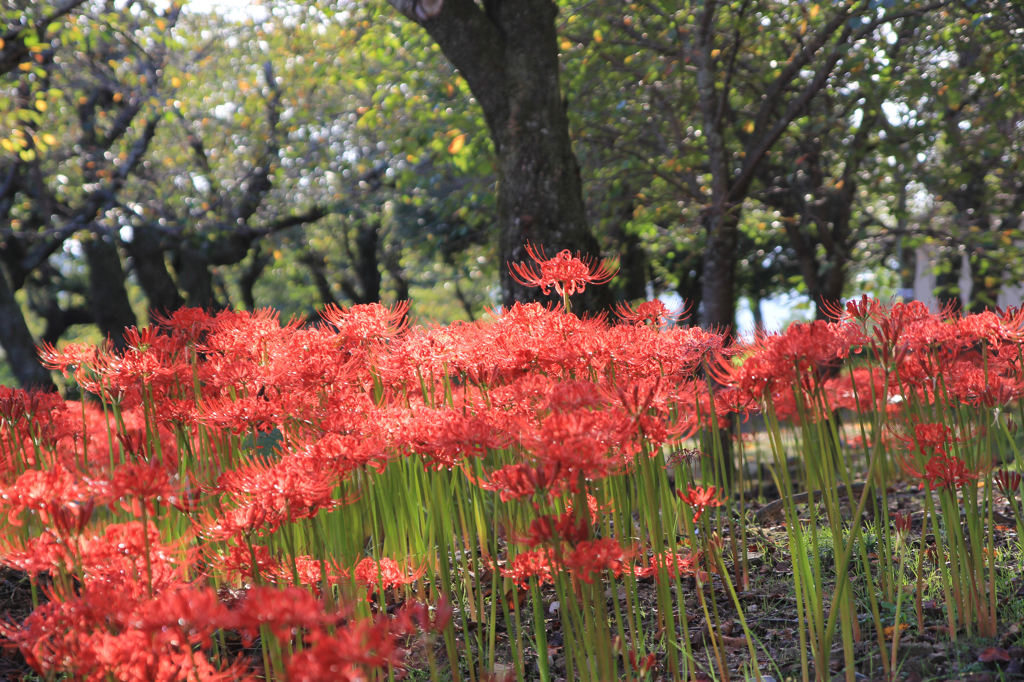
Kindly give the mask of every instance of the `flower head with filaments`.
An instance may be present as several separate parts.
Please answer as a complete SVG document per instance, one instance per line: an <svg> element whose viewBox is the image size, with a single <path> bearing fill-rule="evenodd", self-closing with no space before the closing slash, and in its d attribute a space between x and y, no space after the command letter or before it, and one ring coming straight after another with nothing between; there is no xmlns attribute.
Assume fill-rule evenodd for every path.
<svg viewBox="0 0 1024 682"><path fill-rule="evenodd" d="M706 489L700 486L689 486L687 492L677 491L678 495L683 502L694 509L693 523L697 523L706 509L723 506L724 502L721 498L716 497L716 486L711 486Z"/></svg>
<svg viewBox="0 0 1024 682"><path fill-rule="evenodd" d="M599 263L590 257L581 255L578 251L575 256L568 250L562 250L550 259L546 257L543 247L527 243L525 247L528 254L539 268L539 273L534 264L520 263L510 265L510 274L520 285L539 287L545 295L550 294L551 286L562 297L568 309L568 297L574 294L583 292L588 284L604 284L611 280L618 271L617 263L605 260Z"/></svg>

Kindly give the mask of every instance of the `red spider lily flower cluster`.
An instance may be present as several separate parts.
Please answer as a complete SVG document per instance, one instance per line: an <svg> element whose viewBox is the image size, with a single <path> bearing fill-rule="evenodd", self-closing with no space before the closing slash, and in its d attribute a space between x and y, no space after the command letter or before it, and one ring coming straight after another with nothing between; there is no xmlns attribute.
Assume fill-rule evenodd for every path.
<svg viewBox="0 0 1024 682"><path fill-rule="evenodd" d="M560 296L570 296L584 291L587 284L602 284L611 280L619 268L608 261L596 262L593 258L581 256L578 252L575 256L568 250L562 250L551 258L547 258L542 246L537 246L527 243L525 247L527 253L534 262L533 264L519 263L510 265L510 272L515 280L525 286L539 287L545 295L549 295L552 286Z"/></svg>
<svg viewBox="0 0 1024 682"><path fill-rule="evenodd" d="M686 492L681 491L677 491L677 494L683 502L694 510L693 522L697 523L704 512L709 508L713 508L723 506L724 501L716 496L716 486L711 486L707 488L690 486Z"/></svg>
<svg viewBox="0 0 1024 682"><path fill-rule="evenodd" d="M366 586L368 600L372 594L375 588L385 590L394 587L411 583L420 578L426 571L426 566L422 567L410 575L406 574L393 559L385 557L378 562L368 556L356 566L353 573L356 582Z"/></svg>
<svg viewBox="0 0 1024 682"><path fill-rule="evenodd" d="M676 313L670 313L662 301L656 299L644 302L635 307L625 303L618 303L614 308L615 314L624 321L636 324L650 324L658 329L670 321L674 321L686 313L686 309Z"/></svg>
<svg viewBox="0 0 1024 682"><path fill-rule="evenodd" d="M72 379L88 399L76 403L52 394L0 388L0 509L15 529L0 545L0 563L46 579L47 601L23 622L2 627L40 674L100 679L210 679L255 674L242 663L213 658L208 644L216 629L303 644L284 664L289 679L356 679L371 667L401 666L400 637L439 624L420 614L370 619L334 607L334 596L410 592L438 574L436 546L417 556L385 556L383 547L403 547L389 520L373 517L368 538L347 527L368 508L391 513L400 500L380 500L381 490L433 491L415 504L426 510L456 487L474 493L464 525L478 524L477 499L518 510L501 550L482 551L478 559L524 587L566 579L585 585L610 575L660 576L694 572L698 556L634 545L607 521L617 511L599 489L604 478L633 475L649 457L683 470L679 495L697 523L706 510L726 504L719 490L691 479L700 457L690 437L727 417L769 409L779 420L826 421L838 409L884 413L892 427L870 435L873 448L896 448L905 474L946 490L988 475L985 463L957 457L971 430L950 427L951 406L1001 410L1024 397L1024 314L1015 311L954 317L931 313L920 303L886 305L865 298L836 311L836 320L802 324L728 348L723 334L667 324L673 317L658 300L618 309L619 324L522 303L475 323L410 327L408 305L329 307L318 322L282 322L274 312L178 310L148 329L128 331L125 351L75 344L41 349L46 365ZM513 266L518 280L569 296L613 276L613 269L563 252L550 259L530 246L534 266ZM920 423L907 416L909 403L923 407L936 423ZM995 480L1007 490L1019 488L1019 476L1000 473ZM226 588L221 594L198 588L208 580ZM354 532L344 544L327 529Z"/></svg>

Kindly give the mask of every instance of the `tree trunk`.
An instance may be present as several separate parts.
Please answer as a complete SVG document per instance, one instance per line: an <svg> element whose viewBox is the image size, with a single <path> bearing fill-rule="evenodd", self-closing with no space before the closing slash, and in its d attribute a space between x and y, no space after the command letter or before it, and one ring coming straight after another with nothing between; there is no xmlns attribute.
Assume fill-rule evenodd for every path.
<svg viewBox="0 0 1024 682"><path fill-rule="evenodd" d="M833 319L829 311L842 310L842 293L846 283L845 258L840 263L830 258L826 265L830 269L820 278L821 285L814 299L816 308L815 319L820 320L829 320Z"/></svg>
<svg viewBox="0 0 1024 682"><path fill-rule="evenodd" d="M764 332L765 330L762 308L762 300L759 292L752 292L749 298L750 306L754 324L755 333Z"/></svg>
<svg viewBox="0 0 1024 682"><path fill-rule="evenodd" d="M678 268L678 280L677 291L682 299L682 310L678 323L687 326L697 326L700 322L702 302L703 256L699 253L695 253L683 259Z"/></svg>
<svg viewBox="0 0 1024 682"><path fill-rule="evenodd" d="M355 265L356 274L362 289L362 299L355 303L375 303L380 301L380 295L382 280L378 258L379 224L375 219L367 217L355 241L357 259Z"/></svg>
<svg viewBox="0 0 1024 682"><path fill-rule="evenodd" d="M174 266L181 288L185 293L185 304L189 307L197 307L209 311L217 311L222 308L214 296L214 288L210 266L210 260L201 252L182 245L174 254Z"/></svg>
<svg viewBox="0 0 1024 682"><path fill-rule="evenodd" d="M49 372L42 366L37 353L35 342L27 326L22 309L15 298L13 291L10 287L5 273L0 269L0 340L12 371L22 387L26 389L39 388L47 390L56 390Z"/></svg>
<svg viewBox="0 0 1024 682"><path fill-rule="evenodd" d="M238 285L241 292L244 307L250 312L255 311L256 307L254 292L255 285L267 266L273 258L273 254L263 252L260 242L256 242L252 250L252 260L242 271L238 279Z"/></svg>
<svg viewBox="0 0 1024 682"><path fill-rule="evenodd" d="M465 79L484 112L496 152L498 225L504 305L542 299L540 290L515 283L508 270L508 264L528 260L524 246L528 242L544 248L549 257L563 249L599 259L600 247L587 225L578 164L572 148L565 105L560 88L556 19L558 8L551 0L483 0L483 7L471 0L390 0L399 10L422 25ZM606 287L588 287L575 303L577 311L595 311L606 306L612 298Z"/></svg>
<svg viewBox="0 0 1024 682"><path fill-rule="evenodd" d="M647 295L648 276L647 257L642 244L639 238L625 229L633 215L634 205L630 202L626 202L623 206L618 218L610 226L609 235L614 241L620 256L620 279L621 287L618 291L619 296L626 301L645 299Z"/></svg>
<svg viewBox="0 0 1024 682"><path fill-rule="evenodd" d="M89 281L90 297L96 323L102 335L110 339L116 349L123 350L125 346L124 330L137 324L137 319L129 301L125 285L125 275L118 250L110 235L96 232L91 239L83 242L83 247L89 267Z"/></svg>
<svg viewBox="0 0 1024 682"><path fill-rule="evenodd" d="M158 314L165 314L173 312L184 305L184 301L171 274L168 272L164 256L164 250L159 233L152 229L144 227L135 227L131 241L124 245L132 261L132 268L148 300L150 310Z"/></svg>
<svg viewBox="0 0 1024 682"><path fill-rule="evenodd" d="M516 31L523 50L514 54L510 103L512 109L502 143L498 146L498 221L501 257L506 264L529 260L525 250L527 242L543 246L549 257L564 249L599 259L600 249L587 224L578 164L571 147L565 110L558 83L558 67L552 11L549 19L535 28L541 35L531 35L531 29ZM541 300L540 290L517 283L505 266L501 271L505 306L520 301ZM576 307L594 312L605 306L610 298L605 288L588 288Z"/></svg>
<svg viewBox="0 0 1024 682"><path fill-rule="evenodd" d="M735 272L737 257L738 233L738 217L732 212L728 212L713 206L705 216L705 225L708 232L704 258L702 289L703 309L703 326L725 332L734 330L735 316Z"/></svg>

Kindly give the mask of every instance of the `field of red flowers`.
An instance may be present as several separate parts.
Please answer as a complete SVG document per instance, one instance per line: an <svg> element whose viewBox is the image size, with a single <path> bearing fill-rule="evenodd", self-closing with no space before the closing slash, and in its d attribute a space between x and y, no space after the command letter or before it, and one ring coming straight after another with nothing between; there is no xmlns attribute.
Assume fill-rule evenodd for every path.
<svg viewBox="0 0 1024 682"><path fill-rule="evenodd" d="M41 349L46 362L79 388L84 400L0 388L0 504L5 522L0 560L31 592L30 612L0 622L0 635L43 680L306 680L469 679L692 680L799 676L805 681L864 674L891 680L902 674L900 647L918 639L985 641L986 663L1011 666L1017 640L1002 625L1012 620L1021 513L1017 421L1022 421L1024 313L935 315L920 303L883 305L866 297L835 312L835 321L793 325L784 333L728 346L723 334L677 326L659 301L617 309L616 319L579 317L567 311L571 294L610 273L562 254L548 261L538 254L540 270L519 269L517 276L561 293L565 306L517 305L480 323L409 328L404 306L328 307L317 322L282 322L272 313L179 311L146 329L128 329L125 352L80 345ZM766 536L752 514L766 489L781 499L778 545L785 548L790 669L780 670L751 594L765 566ZM908 490L919 504L900 511L896 493Z"/></svg>

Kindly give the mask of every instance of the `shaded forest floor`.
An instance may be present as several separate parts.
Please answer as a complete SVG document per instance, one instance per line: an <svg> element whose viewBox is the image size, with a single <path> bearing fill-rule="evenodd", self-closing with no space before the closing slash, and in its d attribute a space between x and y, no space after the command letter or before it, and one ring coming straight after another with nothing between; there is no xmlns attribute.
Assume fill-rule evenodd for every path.
<svg viewBox="0 0 1024 682"><path fill-rule="evenodd" d="M948 680L983 682L1024 678L1024 558L1009 507L993 509L996 526L995 580L998 600L998 636L992 639L973 636L961 629L955 642L951 642L938 569L927 550L921 562L920 596L918 600L917 557L921 549L924 490L903 486L888 490L885 501L891 513L910 513L914 520L905 560L900 641L898 646L896 679L905 682ZM747 528L748 588L737 593L756 644L764 682L798 681L802 679L797 607L788 537L779 505L753 503L747 507L752 522ZM750 657L734 604L717 575L712 575L713 588L705 587L709 608L713 594L722 627L709 629L696 595L697 581L691 576L682 578L688 632L697 669L696 679L719 682L724 679L717 667L711 639L713 631L720 638L731 680L746 680ZM865 592L863 568L855 560L851 565L861 616L855 628L855 679L859 682L886 679L878 639ZM655 651L658 661L648 680L670 680L664 647L658 647L657 586L651 578L638 581L641 613L649 651ZM553 680L566 679L566 664L561 645L559 604L552 588L544 590L549 664ZM495 673L514 680L507 627L499 634ZM886 655L890 656L896 604L880 599L880 619L884 628ZM833 644L830 677L838 682L847 678L841 639L837 631ZM525 679L538 679L536 652L527 646ZM833 571L835 566L831 538L823 531L820 549ZM528 609L522 612L525 640L531 641L533 627ZM634 615L622 586L617 597L624 615ZM871 514L865 514L864 532L870 540L876 528ZM831 596L834 572L823 575L827 603ZM430 679L426 669L408 671L411 679ZM733 573L729 539L726 535L726 567ZM878 578L878 555L871 552L872 573ZM469 637L475 662L480 660L473 637ZM609 588L604 593L611 611L613 594ZM805 521L810 511L805 503L799 507ZM933 535L925 533L926 546L934 543ZM469 679L469 670L462 664L462 679ZM677 634L683 636L676 611ZM874 508L880 510L883 500L878 497ZM619 670L629 663L623 654ZM819 524L824 518L824 508L819 509ZM443 658L443 647L438 644L438 656ZM814 680L813 662L809 673Z"/></svg>
<svg viewBox="0 0 1024 682"><path fill-rule="evenodd" d="M956 642L951 642L937 569L927 551L921 559L921 579L917 574L924 492L914 487L901 487L886 491L889 511L911 513L915 521L908 542L904 579L897 679L903 682L950 680L981 682L1024 678L1024 558L1009 507L993 510L997 525L995 574L998 602L998 637L982 638L960 631ZM787 532L777 506L753 503L748 506L747 549L749 584L737 593L756 643L764 682L800 681L801 669L797 606ZM697 667L696 678L701 681L724 680L713 655L712 636L718 637L732 681L746 679L750 658L734 605L716 574L704 594L717 604L720 626L707 628L694 576L682 577L685 610L691 647ZM494 666L490 666L484 650L485 670L481 675L479 641L470 620L455 612L461 680L517 679L512 663L510 626L501 619L499 609ZM659 628L655 581L649 578L638 580L639 610L648 652L653 652L658 659L647 680L671 679ZM885 679L878 639L871 616L862 615L856 626L855 678L859 682ZM0 570L0 610L5 621L19 622L33 610L28 576L9 568ZM543 589L549 665L552 680L564 680L568 676L560 627L560 605L551 587ZM0 682L17 682L42 679L27 666L19 650L8 646L0 650ZM537 652L532 647L532 610L521 609L525 649L524 679L539 679ZM397 676L410 680L430 680L422 641L409 641L408 669ZM846 677L841 638L835 635L829 677L840 682ZM851 566L861 614L869 614L863 569L855 560ZM882 623L886 628L886 656L890 653L895 604L882 599L879 606ZM610 610L615 597L624 616L636 618L621 582L616 596L607 588L604 593ZM254 672L261 669L259 641L245 646L237 640L236 652L251 659ZM434 644L442 679L453 679L441 637ZM822 532L819 548L829 567L834 569L831 538ZM864 531L870 543L876 527L866 513ZM830 598L833 573L824 574L826 601ZM475 670L471 678L466 651L468 641ZM871 553L872 572L878 579L878 555ZM678 611L674 614L679 637L683 637ZM809 518L808 505L800 506L803 518ZM726 536L726 558L730 557L731 540ZM728 559L726 566L733 575L736 567ZM624 654L618 668L629 664ZM926 533L926 546L935 539Z"/></svg>

